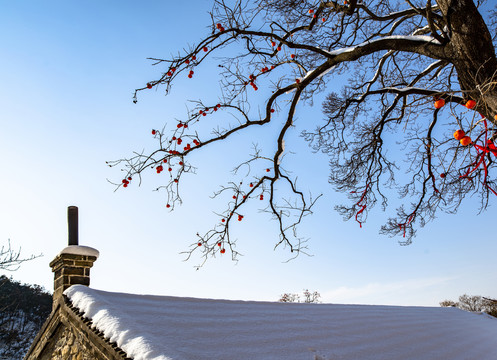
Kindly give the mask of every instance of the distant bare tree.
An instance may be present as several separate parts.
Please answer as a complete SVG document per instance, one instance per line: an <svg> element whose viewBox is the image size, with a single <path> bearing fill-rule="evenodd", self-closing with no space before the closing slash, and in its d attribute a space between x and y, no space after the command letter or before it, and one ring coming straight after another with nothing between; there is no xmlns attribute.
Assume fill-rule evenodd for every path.
<svg viewBox="0 0 497 360"><path fill-rule="evenodd" d="M463 310L471 312L479 312L483 311L485 307L484 306L483 300L481 296L472 296L465 294L459 297L458 307L462 309Z"/></svg>
<svg viewBox="0 0 497 360"><path fill-rule="evenodd" d="M295 293L286 293L282 294L279 300L279 302L295 302L314 303L318 303L321 301L319 300L321 296L317 291L311 292L307 289L306 288L303 292L303 301L301 301L300 295Z"/></svg>
<svg viewBox="0 0 497 360"><path fill-rule="evenodd" d="M440 306L445 307L457 307L463 310L471 312L484 312L493 316L497 318L497 300L484 297L480 296L473 296L465 294L459 297L459 301L455 302L450 300L445 300L440 302Z"/></svg>
<svg viewBox="0 0 497 360"><path fill-rule="evenodd" d="M21 248L14 250L11 246L10 240L9 238L7 245L0 248L0 269L2 270L13 271L17 270L22 263L29 261L41 256L42 255L32 255L27 258L21 258Z"/></svg>
<svg viewBox="0 0 497 360"><path fill-rule="evenodd" d="M279 302L300 302L300 295L295 293L285 293L280 296Z"/></svg>
<svg viewBox="0 0 497 360"><path fill-rule="evenodd" d="M439 303L441 307L457 307L458 303L451 300L445 300Z"/></svg>

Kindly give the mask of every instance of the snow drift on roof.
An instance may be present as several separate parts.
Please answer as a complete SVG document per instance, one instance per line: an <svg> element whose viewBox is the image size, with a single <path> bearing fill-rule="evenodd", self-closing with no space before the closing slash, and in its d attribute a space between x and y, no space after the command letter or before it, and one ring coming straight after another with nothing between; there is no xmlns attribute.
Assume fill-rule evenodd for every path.
<svg viewBox="0 0 497 360"><path fill-rule="evenodd" d="M234 360L296 360L417 359L430 359L445 360L466 359L497 360L497 320L486 315L470 313L454 308L282 303L218 300L125 294L100 291L76 284L64 291L74 306L81 310L110 341L114 341L135 360Z"/></svg>

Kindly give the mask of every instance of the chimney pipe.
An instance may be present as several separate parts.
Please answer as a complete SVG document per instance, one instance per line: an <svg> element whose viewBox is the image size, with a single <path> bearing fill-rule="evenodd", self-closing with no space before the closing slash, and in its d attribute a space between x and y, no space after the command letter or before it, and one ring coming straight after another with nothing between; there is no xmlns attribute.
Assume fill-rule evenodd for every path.
<svg viewBox="0 0 497 360"><path fill-rule="evenodd" d="M69 206L68 209L68 245L78 245L78 207L76 206Z"/></svg>

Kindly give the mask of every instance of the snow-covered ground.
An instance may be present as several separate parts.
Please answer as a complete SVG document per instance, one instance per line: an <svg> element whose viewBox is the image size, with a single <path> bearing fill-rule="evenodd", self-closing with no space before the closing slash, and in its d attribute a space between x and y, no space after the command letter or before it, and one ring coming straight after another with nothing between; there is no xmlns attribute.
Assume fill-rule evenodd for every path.
<svg viewBox="0 0 497 360"><path fill-rule="evenodd" d="M484 314L469 313L453 308L284 303L218 300L110 293L75 284L65 292L75 306L81 310L111 341L115 341L128 355L136 360L201 360L209 359L266 360L279 359L283 360L408 359L426 359L449 360L464 359L497 360L497 319Z"/></svg>

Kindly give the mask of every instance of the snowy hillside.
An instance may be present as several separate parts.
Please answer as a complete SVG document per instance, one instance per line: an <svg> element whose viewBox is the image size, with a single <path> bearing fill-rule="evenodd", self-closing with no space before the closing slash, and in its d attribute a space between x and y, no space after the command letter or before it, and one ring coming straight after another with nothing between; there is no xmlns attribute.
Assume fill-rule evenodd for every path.
<svg viewBox="0 0 497 360"><path fill-rule="evenodd" d="M52 296L36 285L23 285L4 276L0 276L0 360L17 360L21 359L27 351L37 333L50 313L52 305Z"/></svg>

